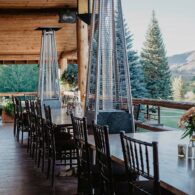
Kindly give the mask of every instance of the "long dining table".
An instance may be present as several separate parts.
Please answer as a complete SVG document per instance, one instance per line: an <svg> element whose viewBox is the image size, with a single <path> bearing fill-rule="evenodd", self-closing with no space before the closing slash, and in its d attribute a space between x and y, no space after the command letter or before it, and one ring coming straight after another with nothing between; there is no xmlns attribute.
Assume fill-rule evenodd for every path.
<svg viewBox="0 0 195 195"><path fill-rule="evenodd" d="M126 135L140 140L149 142L156 141L158 142L159 162L159 170L160 174L161 186L169 190L175 194L179 195L183 195L187 194L191 195L195 195L195 160L186 158L178 158L178 144L186 144L186 147L189 143L189 138L181 139L182 131L177 131L152 132L147 132L129 133ZM119 134L109 134L110 149L111 151L112 159L119 163L123 163L123 159L122 148ZM70 116L66 114L65 109L52 109L51 113L52 115L52 120L56 125L67 124L71 124ZM88 141L90 145L94 148L95 143L93 135L89 135Z"/></svg>
<svg viewBox="0 0 195 195"><path fill-rule="evenodd" d="M188 145L189 141L189 138L181 139L182 132L178 130L178 131L154 132L130 133L126 134L129 136L140 140L149 142L156 141L158 142L159 162L159 170L160 174L161 186L168 190L173 192L174 194L181 195L186 194L195 195L195 160L186 158L178 158L178 144L184 144ZM123 162L123 156L121 143L119 134L110 134L109 137L110 146L111 154L114 160L118 160ZM94 146L94 139L93 135L89 135L89 143Z"/></svg>
<svg viewBox="0 0 195 195"><path fill-rule="evenodd" d="M51 109L51 112L52 122L57 125L70 124L71 124L71 119L70 115L67 114L66 109L60 108L62 109Z"/></svg>

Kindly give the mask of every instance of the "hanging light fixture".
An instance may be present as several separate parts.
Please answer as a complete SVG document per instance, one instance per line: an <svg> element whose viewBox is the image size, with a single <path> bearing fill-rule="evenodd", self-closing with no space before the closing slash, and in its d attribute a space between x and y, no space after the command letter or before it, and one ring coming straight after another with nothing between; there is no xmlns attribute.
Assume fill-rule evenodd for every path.
<svg viewBox="0 0 195 195"><path fill-rule="evenodd" d="M61 9L59 12L59 23L75 23L76 21L76 10L74 9L64 8L66 9Z"/></svg>
<svg viewBox="0 0 195 195"><path fill-rule="evenodd" d="M82 20L89 25L91 20L92 8L93 4L93 0L78 0L78 17Z"/></svg>
<svg viewBox="0 0 195 195"><path fill-rule="evenodd" d="M59 76L58 73L58 63L57 52L55 36L55 31L59 30L61 28L55 27L41 27L35 30L41 30L42 32L41 46L40 53L39 75L38 90L38 96L43 104L49 105L53 108L57 108L61 107L60 94Z"/></svg>

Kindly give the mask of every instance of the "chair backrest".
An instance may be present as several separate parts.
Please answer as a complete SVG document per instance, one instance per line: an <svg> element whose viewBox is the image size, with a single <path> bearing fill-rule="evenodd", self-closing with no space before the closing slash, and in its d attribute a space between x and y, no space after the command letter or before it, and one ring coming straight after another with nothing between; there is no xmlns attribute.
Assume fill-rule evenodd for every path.
<svg viewBox="0 0 195 195"><path fill-rule="evenodd" d="M51 109L49 105L45 105L44 103L45 119L45 125L44 125L46 129L45 130L45 139L48 149L49 147L50 153L52 150L52 155L55 149L54 146L55 148L54 137L54 126L52 122L51 111Z"/></svg>
<svg viewBox="0 0 195 195"><path fill-rule="evenodd" d="M123 153L125 164L127 174L128 172L129 178L129 182L131 186L132 187L137 189L143 193L144 194L151 194L144 186L138 185L131 179L132 172L137 174L140 175L150 181L153 182L153 186L152 190L154 195L159 195L160 193L159 171L158 158L158 144L159 143L155 142L150 143L142 141L126 136L124 132L121 132L120 134Z"/></svg>
<svg viewBox="0 0 195 195"><path fill-rule="evenodd" d="M88 144L87 126L87 121L86 117L82 118L74 117L72 113L71 112L71 117L73 128L73 132L75 140L77 140L85 143Z"/></svg>
<svg viewBox="0 0 195 195"><path fill-rule="evenodd" d="M45 115L46 123L52 125L52 120L51 113L51 109L49 105L45 105L44 103L44 107Z"/></svg>
<svg viewBox="0 0 195 195"><path fill-rule="evenodd" d="M35 108L37 117L40 118L42 118L42 110L41 103L40 99L36 99Z"/></svg>
<svg viewBox="0 0 195 195"><path fill-rule="evenodd" d="M33 115L37 114L35 112L35 102L33 100L29 100L30 102L30 110L32 115Z"/></svg>
<svg viewBox="0 0 195 195"><path fill-rule="evenodd" d="M79 162L78 164L82 170L83 171L87 173L85 174L89 174L90 168L89 170L90 162L90 154L88 140L87 124L87 120L85 117L83 118L74 117L71 113L71 118L73 126L73 133L75 141L77 145L79 157L78 162Z"/></svg>
<svg viewBox="0 0 195 195"><path fill-rule="evenodd" d="M25 104L26 114L27 125L30 127L30 121L31 123L30 118L30 104L29 100L25 100Z"/></svg>
<svg viewBox="0 0 195 195"><path fill-rule="evenodd" d="M16 115L16 101L14 96L12 94L12 100L14 108L14 118Z"/></svg>
<svg viewBox="0 0 195 195"><path fill-rule="evenodd" d="M19 118L22 119L23 117L23 113L21 101L20 99L15 97L16 108L16 112Z"/></svg>
<svg viewBox="0 0 195 195"><path fill-rule="evenodd" d="M109 143L109 139L108 135L109 129L108 131L108 126L104 126L98 125L93 123L93 127L95 143L96 151L96 162L99 167L101 176L101 180L103 183L102 188L103 186L103 193L110 195L113 195L114 193L113 181L112 176L112 171L111 160Z"/></svg>
<svg viewBox="0 0 195 195"><path fill-rule="evenodd" d="M44 139L44 135L45 137L44 132L45 134L44 128L44 124L43 120L44 121L42 117L42 110L41 103L40 99L36 99L35 104L35 108L36 120L36 124L37 132L39 139Z"/></svg>

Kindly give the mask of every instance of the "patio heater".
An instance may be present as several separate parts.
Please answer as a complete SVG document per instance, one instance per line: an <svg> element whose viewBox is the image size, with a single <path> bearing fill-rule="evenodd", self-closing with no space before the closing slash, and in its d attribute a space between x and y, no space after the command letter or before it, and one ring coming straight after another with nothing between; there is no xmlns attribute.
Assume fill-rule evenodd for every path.
<svg viewBox="0 0 195 195"><path fill-rule="evenodd" d="M104 125L108 125L109 127L110 133L117 133L122 130L128 132L134 132L135 130L133 112L131 93L130 77L126 49L126 45L124 27L121 0L93 0L93 11L91 21L91 37L89 55L88 78L87 85L85 114L88 118L89 123L94 119L97 124Z"/></svg>
<svg viewBox="0 0 195 195"><path fill-rule="evenodd" d="M58 72L58 62L56 45L55 36L55 31L59 30L61 28L51 27L41 27L36 30L41 30L42 32L41 46L40 55L39 74L38 91L38 96L43 104L52 106L50 107L53 108L61 108L60 93L59 77Z"/></svg>

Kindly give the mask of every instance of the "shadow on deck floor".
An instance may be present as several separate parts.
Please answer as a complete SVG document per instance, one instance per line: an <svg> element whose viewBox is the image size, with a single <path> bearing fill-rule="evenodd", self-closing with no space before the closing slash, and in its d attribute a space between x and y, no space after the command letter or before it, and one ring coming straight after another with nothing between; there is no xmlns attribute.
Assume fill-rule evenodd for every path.
<svg viewBox="0 0 195 195"><path fill-rule="evenodd" d="M74 177L56 177L56 181L54 189L50 185L50 180L47 180L45 175L41 173L41 169L40 171L35 164L33 159L27 154L26 147L22 147L15 139L13 135L13 124L5 124L7 125L0 124L0 195L63 195L71 195L76 194L77 186L77 179Z"/></svg>

